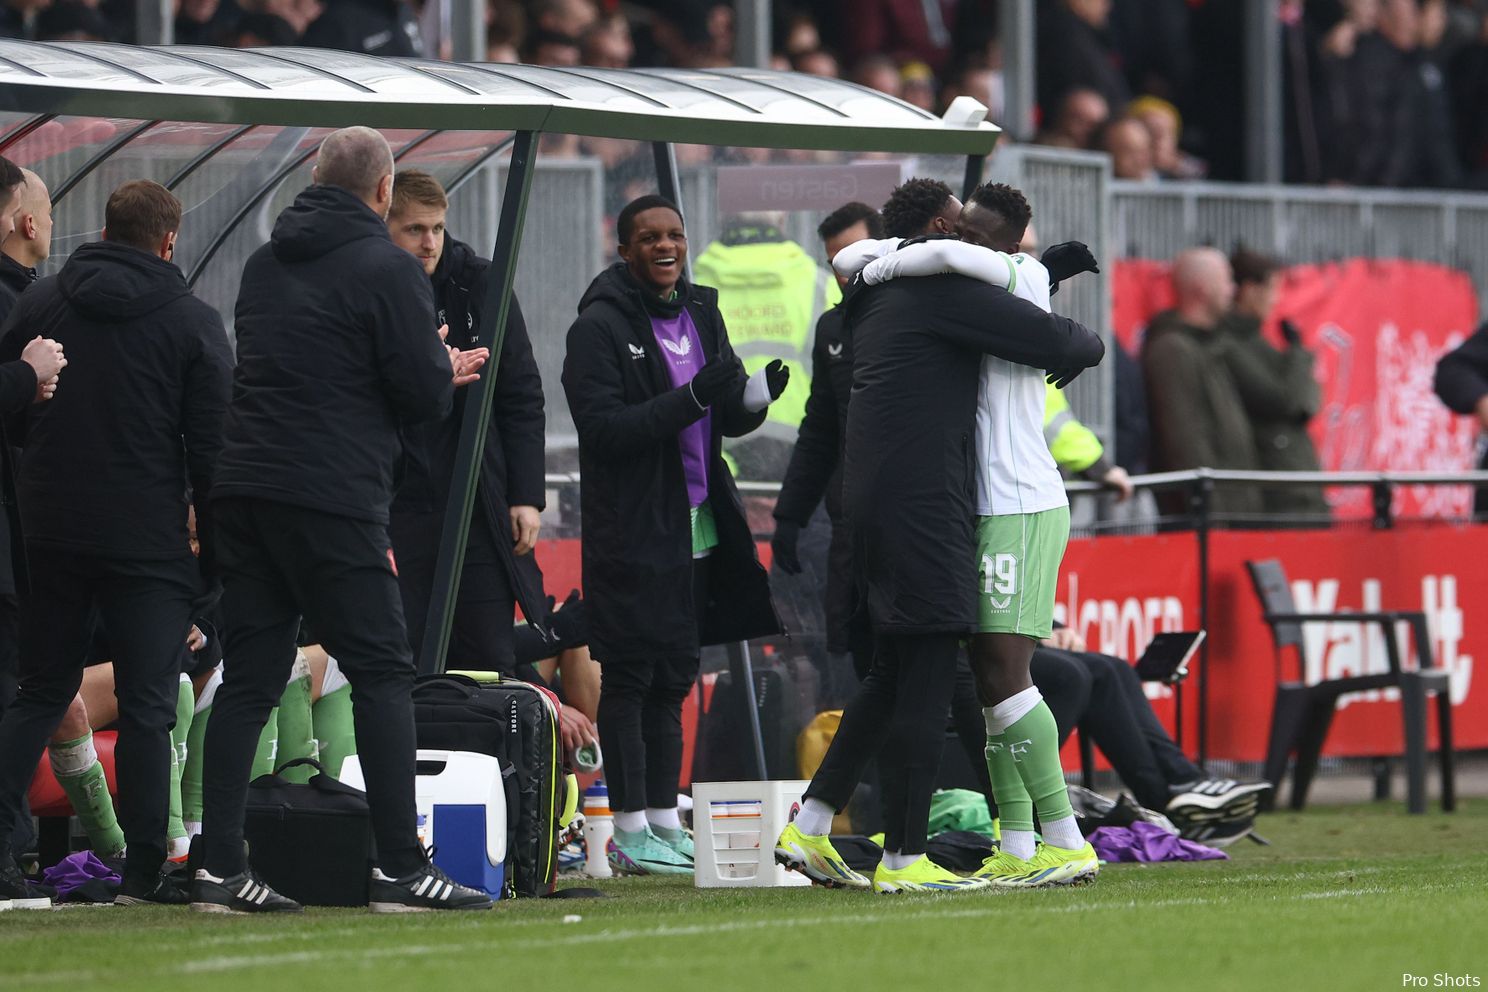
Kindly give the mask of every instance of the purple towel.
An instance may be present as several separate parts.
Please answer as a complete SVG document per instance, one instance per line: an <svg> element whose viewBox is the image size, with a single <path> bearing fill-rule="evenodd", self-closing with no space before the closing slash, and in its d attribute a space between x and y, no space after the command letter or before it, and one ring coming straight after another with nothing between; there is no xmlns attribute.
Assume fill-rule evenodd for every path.
<svg viewBox="0 0 1488 992"><path fill-rule="evenodd" d="M1087 837L1101 859L1108 862L1145 862L1218 860L1229 858L1225 852L1171 834L1155 824L1139 821L1127 827L1099 827Z"/></svg>
<svg viewBox="0 0 1488 992"><path fill-rule="evenodd" d="M101 861L90 851L80 851L70 855L44 871L43 882L56 888L60 897L65 897L71 892L94 880L100 880L115 886L121 884L121 878L116 872Z"/></svg>

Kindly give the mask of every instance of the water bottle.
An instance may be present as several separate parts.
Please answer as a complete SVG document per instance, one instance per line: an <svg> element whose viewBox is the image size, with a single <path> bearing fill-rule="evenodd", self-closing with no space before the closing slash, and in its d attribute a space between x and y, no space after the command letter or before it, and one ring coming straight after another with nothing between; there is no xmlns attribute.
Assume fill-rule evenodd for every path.
<svg viewBox="0 0 1488 992"><path fill-rule="evenodd" d="M613 816L609 806L608 791L603 781L599 780L583 792L584 832L586 852L585 873L592 878L610 878L613 873L607 858L608 845L613 836Z"/></svg>

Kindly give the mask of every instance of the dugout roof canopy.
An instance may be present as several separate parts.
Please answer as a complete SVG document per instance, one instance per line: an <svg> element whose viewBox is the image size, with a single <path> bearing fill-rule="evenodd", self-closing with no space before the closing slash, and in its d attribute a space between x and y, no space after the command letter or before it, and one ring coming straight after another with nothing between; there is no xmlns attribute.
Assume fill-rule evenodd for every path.
<svg viewBox="0 0 1488 992"><path fill-rule="evenodd" d="M243 50L182 46L147 48L101 43L38 43L0 39L0 110L45 115L96 115L123 118L261 125L341 126L356 123L377 127L447 130L525 130L654 141L808 149L983 155L989 154L999 132L995 125L955 126L924 110L853 83L801 74L744 68L706 70L561 68L381 58L327 50L294 48Z"/></svg>

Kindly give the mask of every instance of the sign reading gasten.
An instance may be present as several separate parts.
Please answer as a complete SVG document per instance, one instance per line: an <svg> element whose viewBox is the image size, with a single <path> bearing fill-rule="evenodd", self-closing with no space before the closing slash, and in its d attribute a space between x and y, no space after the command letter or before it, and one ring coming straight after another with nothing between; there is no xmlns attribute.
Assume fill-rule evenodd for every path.
<svg viewBox="0 0 1488 992"><path fill-rule="evenodd" d="M720 213L731 214L758 211L831 211L851 201L861 201L876 207L882 203L903 180L903 167L899 162L886 161L836 165L761 165L720 167L717 171L717 195Z"/></svg>

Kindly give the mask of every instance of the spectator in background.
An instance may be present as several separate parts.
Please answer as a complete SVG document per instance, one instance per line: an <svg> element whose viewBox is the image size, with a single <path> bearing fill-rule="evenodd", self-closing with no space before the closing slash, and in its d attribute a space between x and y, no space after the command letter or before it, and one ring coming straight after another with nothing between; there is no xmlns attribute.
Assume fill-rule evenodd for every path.
<svg viewBox="0 0 1488 992"><path fill-rule="evenodd" d="M542 66L573 67L580 65L582 61L580 45L576 37L558 33L544 29L538 29L530 38L525 61L530 64Z"/></svg>
<svg viewBox="0 0 1488 992"><path fill-rule="evenodd" d="M1255 439L1258 468L1265 471L1321 471L1321 465L1307 426L1321 408L1321 390L1314 376L1314 357L1303 345L1299 328L1286 318L1280 322L1286 348L1278 351L1262 336L1262 328L1270 318L1280 286L1279 264L1273 259L1241 248L1230 259L1237 291L1234 307L1220 322L1219 331L1224 346L1222 356L1237 387ZM1286 486L1261 490L1266 513L1326 522L1328 507L1320 487Z"/></svg>
<svg viewBox="0 0 1488 992"><path fill-rule="evenodd" d="M297 39L301 39L311 24L315 22L324 12L323 0L267 0L263 7L263 12L280 18L290 25Z"/></svg>
<svg viewBox="0 0 1488 992"><path fill-rule="evenodd" d="M1150 94L1176 102L1186 97L1194 73L1195 49L1190 37L1187 0L1112 0L1109 22L1126 80L1132 92Z"/></svg>
<svg viewBox="0 0 1488 992"><path fill-rule="evenodd" d="M250 12L241 17L222 40L227 47L244 48L291 46L297 44L298 38L292 26L282 18L271 14Z"/></svg>
<svg viewBox="0 0 1488 992"><path fill-rule="evenodd" d="M1442 357L1437 364L1433 387L1441 400L1455 413L1476 417L1482 432L1477 449L1477 469L1488 470L1488 323L1486 323L1456 349ZM1474 503L1474 514L1480 516L1488 513L1488 485L1477 490Z"/></svg>
<svg viewBox="0 0 1488 992"><path fill-rule="evenodd" d="M234 0L177 0L174 28L176 44L189 45L217 45L221 38L230 32L244 12Z"/></svg>
<svg viewBox="0 0 1488 992"><path fill-rule="evenodd" d="M989 108L989 119L1000 120L1004 110L1004 95L1002 74L1000 70L994 70L984 63L969 61L954 68L947 77L942 93L942 106L948 106L958 96L967 95Z"/></svg>
<svg viewBox="0 0 1488 992"><path fill-rule="evenodd" d="M1488 115L1482 111L1488 104L1488 17L1483 17L1478 35L1472 44L1464 46L1450 62L1449 76L1455 121L1455 138L1465 173L1466 186L1481 189L1488 188Z"/></svg>
<svg viewBox="0 0 1488 992"><path fill-rule="evenodd" d="M893 59L881 54L872 54L858 61L853 67L850 77L853 82L895 97L900 97L902 88L902 79L897 65Z"/></svg>
<svg viewBox="0 0 1488 992"><path fill-rule="evenodd" d="M599 11L593 0L537 0L529 5L532 24L536 32L548 32L574 39L582 38L600 19Z"/></svg>
<svg viewBox="0 0 1488 992"><path fill-rule="evenodd" d="M513 2L500 2L488 7L488 20L486 38L486 58L488 62L503 63L517 63L521 61L520 53L527 34L527 20L524 8Z"/></svg>
<svg viewBox="0 0 1488 992"><path fill-rule="evenodd" d="M782 28L777 32L778 38L776 49L788 59L822 48L822 38L815 19L809 14L800 12L792 12L785 17Z"/></svg>
<svg viewBox="0 0 1488 992"><path fill-rule="evenodd" d="M791 62L795 71L829 78L840 78L840 66L835 56L826 50L818 49L795 57Z"/></svg>
<svg viewBox="0 0 1488 992"><path fill-rule="evenodd" d="M919 61L912 61L904 65L900 70L901 82L900 98L920 109L933 112L936 108L936 81L933 73L929 66Z"/></svg>
<svg viewBox="0 0 1488 992"><path fill-rule="evenodd" d="M1056 106L1066 93L1079 86L1099 92L1114 113L1120 113L1131 95L1119 65L1120 57L1108 27L1112 0L1046 0L1038 5L1037 40L1037 87L1039 104L1045 107Z"/></svg>
<svg viewBox="0 0 1488 992"><path fill-rule="evenodd" d="M53 0L0 0L0 37L23 39L32 39L34 35L34 25L37 14L48 6Z"/></svg>
<svg viewBox="0 0 1488 992"><path fill-rule="evenodd" d="M1349 123L1358 153L1344 177L1360 185L1415 188L1453 186L1461 181L1443 72L1422 50L1422 21L1416 0L1382 0L1378 32L1360 38L1349 65L1348 84L1352 96Z"/></svg>
<svg viewBox="0 0 1488 992"><path fill-rule="evenodd" d="M414 12L408 0L327 0L322 14L307 29L301 41L305 46L338 50L385 57L420 57L424 54L422 39Z"/></svg>
<svg viewBox="0 0 1488 992"><path fill-rule="evenodd" d="M1051 124L1037 135L1035 143L1049 146L1078 149L1089 149L1093 147L1096 136L1109 121L1110 109L1105 97L1093 89L1081 87L1068 91L1060 100Z"/></svg>
<svg viewBox="0 0 1488 992"><path fill-rule="evenodd" d="M1227 363L1222 360L1222 342L1217 333L1221 318L1232 308L1235 284L1228 259L1214 248L1192 248L1180 254L1174 261L1172 277L1177 306L1154 317L1146 332L1142 353L1153 439L1153 469L1160 472L1201 468L1249 470L1257 469L1256 447L1250 421ZM1212 512L1224 514L1257 514L1261 508L1260 495L1250 488L1230 485L1215 488L1210 505ZM1185 512L1187 494L1175 493L1160 501L1168 513Z"/></svg>
<svg viewBox="0 0 1488 992"><path fill-rule="evenodd" d="M838 0L836 15L842 34L843 49L850 62L879 52L899 62L915 59L924 62L938 72L949 63L953 50L952 30L956 24L957 0Z"/></svg>
<svg viewBox="0 0 1488 992"><path fill-rule="evenodd" d="M620 14L611 14L602 18L589 28L583 36L581 45L583 65L619 69L630 67L635 55L635 48L628 22Z"/></svg>
<svg viewBox="0 0 1488 992"><path fill-rule="evenodd" d="M111 25L101 12L92 6L69 0L63 2L54 3L38 14L35 23L35 39L39 41L70 42L105 42L117 40Z"/></svg>
<svg viewBox="0 0 1488 992"><path fill-rule="evenodd" d="M1176 106L1167 100L1149 95L1136 98L1128 107L1127 116L1140 121L1148 130L1152 143L1153 163L1157 176L1164 179L1190 180L1203 178L1208 171L1204 162L1182 151L1179 145L1182 128L1181 116Z"/></svg>
<svg viewBox="0 0 1488 992"><path fill-rule="evenodd" d="M1126 117L1114 121L1107 125L1101 136L1101 148L1111 155L1113 176L1118 179L1148 182L1157 178L1154 162L1153 138L1146 126L1134 118Z"/></svg>

